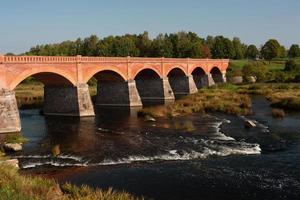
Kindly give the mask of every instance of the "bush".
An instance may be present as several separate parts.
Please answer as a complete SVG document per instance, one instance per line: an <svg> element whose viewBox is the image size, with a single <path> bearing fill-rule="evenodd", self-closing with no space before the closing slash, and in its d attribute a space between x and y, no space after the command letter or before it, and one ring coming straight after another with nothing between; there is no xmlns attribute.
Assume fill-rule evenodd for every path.
<svg viewBox="0 0 300 200"><path fill-rule="evenodd" d="M298 63L294 60L288 60L287 62L286 60L285 67L284 71L300 71L300 64Z"/></svg>
<svg viewBox="0 0 300 200"><path fill-rule="evenodd" d="M262 62L253 62L246 64L243 68L242 73L243 71L243 76L246 77L253 76L257 77L257 81L260 82L265 81L267 76L268 70L266 65Z"/></svg>
<svg viewBox="0 0 300 200"><path fill-rule="evenodd" d="M243 74L241 68L236 64L232 62L231 63L230 61L229 66L227 70L227 77L242 76Z"/></svg>

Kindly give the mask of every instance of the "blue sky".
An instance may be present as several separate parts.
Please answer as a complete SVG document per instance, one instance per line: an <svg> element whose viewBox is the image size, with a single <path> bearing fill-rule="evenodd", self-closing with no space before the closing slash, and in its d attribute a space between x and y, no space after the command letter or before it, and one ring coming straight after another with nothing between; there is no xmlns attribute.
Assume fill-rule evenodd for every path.
<svg viewBox="0 0 300 200"><path fill-rule="evenodd" d="M183 31L194 31L204 38L208 35L223 35L231 38L235 36L240 37L242 41L249 44L253 43L259 46L270 38L276 38L283 44L288 47L294 43L300 44L300 0L146 0L35 0L10 0L1 2L0 17L1 21L0 30L0 53L10 52L19 53L26 51L32 46L38 44L58 42L69 39L75 39L79 37L85 37L95 33L100 37L104 37L111 34L116 35L128 33L140 33L147 29L152 38L159 33Z"/></svg>

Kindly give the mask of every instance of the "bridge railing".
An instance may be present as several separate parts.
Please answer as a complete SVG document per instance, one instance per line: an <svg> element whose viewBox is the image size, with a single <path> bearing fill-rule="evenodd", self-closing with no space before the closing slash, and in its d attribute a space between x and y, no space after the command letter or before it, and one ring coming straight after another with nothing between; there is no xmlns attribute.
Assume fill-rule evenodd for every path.
<svg viewBox="0 0 300 200"><path fill-rule="evenodd" d="M76 57L69 57L51 56L4 56L4 63L33 63L38 62L36 63L45 62L76 62Z"/></svg>
<svg viewBox="0 0 300 200"><path fill-rule="evenodd" d="M0 54L0 63L73 63L78 62L89 63L99 63L112 62L121 63L126 62L157 63L186 63L191 62L189 63L198 62L229 62L229 60L227 59L202 59L180 58L161 58L139 57L93 57L71 56L67 56L69 57L61 56L1 56Z"/></svg>

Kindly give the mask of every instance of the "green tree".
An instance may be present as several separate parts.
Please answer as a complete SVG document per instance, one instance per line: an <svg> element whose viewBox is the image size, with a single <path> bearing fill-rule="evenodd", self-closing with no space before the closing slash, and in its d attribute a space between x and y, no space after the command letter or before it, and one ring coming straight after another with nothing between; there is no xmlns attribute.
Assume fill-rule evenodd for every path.
<svg viewBox="0 0 300 200"><path fill-rule="evenodd" d="M284 71L294 71L299 72L300 70L300 64L298 63L294 60L288 60L287 62L286 60L285 67Z"/></svg>
<svg viewBox="0 0 300 200"><path fill-rule="evenodd" d="M251 76L255 76L259 82L263 81L265 80L267 76L268 70L267 66L265 65L261 62L250 62L252 63L248 63L243 67L242 72L245 77Z"/></svg>
<svg viewBox="0 0 300 200"><path fill-rule="evenodd" d="M291 46L288 52L288 56L289 58L293 58L300 57L300 49L299 45L295 44L291 45Z"/></svg>
<svg viewBox="0 0 300 200"><path fill-rule="evenodd" d="M139 35L138 35L136 43L136 46L139 50L140 54L139 56L143 57L147 57L151 55L151 46L152 42L147 31L145 31L145 32Z"/></svg>
<svg viewBox="0 0 300 200"><path fill-rule="evenodd" d="M152 48L152 53L151 55L155 57L173 57L173 47L172 42L168 39L167 34L163 35L164 34L160 34L153 40L151 50Z"/></svg>
<svg viewBox="0 0 300 200"><path fill-rule="evenodd" d="M233 44L231 40L222 36L218 36L216 37L215 37L213 46L211 50L212 56L214 58L232 58L232 60L235 56L235 52Z"/></svg>
<svg viewBox="0 0 300 200"><path fill-rule="evenodd" d="M264 58L268 60L272 60L274 58L280 57L280 56L282 52L282 48L278 41L274 39L271 39L265 43L261 50L261 54L263 57Z"/></svg>
<svg viewBox="0 0 300 200"><path fill-rule="evenodd" d="M113 45L113 52L114 56L118 56L122 57L127 56L138 56L139 54L139 50L136 46L135 43L135 39L129 35L124 35L126 36L116 37L114 42Z"/></svg>
<svg viewBox="0 0 300 200"><path fill-rule="evenodd" d="M98 45L99 39L96 35L92 35L89 37L84 39L82 47L82 55L87 56L98 56L99 54Z"/></svg>
<svg viewBox="0 0 300 200"><path fill-rule="evenodd" d="M209 35L209 37L208 35L205 41L206 46L207 45L209 49L212 49L214 45L215 41L215 38L214 37Z"/></svg>
<svg viewBox="0 0 300 200"><path fill-rule="evenodd" d="M234 59L241 59L245 57L246 45L242 44L239 38L235 37L234 37L232 42L233 44L234 49L235 53Z"/></svg>
<svg viewBox="0 0 300 200"><path fill-rule="evenodd" d="M252 44L253 45L249 45L247 48L246 53L246 57L251 59L255 59L256 58L259 56L259 51L256 46Z"/></svg>
<svg viewBox="0 0 300 200"><path fill-rule="evenodd" d="M204 41L203 39L199 37L196 33L191 32L185 33L187 32L179 32L178 34L177 32L178 39L176 47L177 47L176 50L177 54L176 57L187 58L185 57L197 58L201 58L203 57L204 45L203 46Z"/></svg>

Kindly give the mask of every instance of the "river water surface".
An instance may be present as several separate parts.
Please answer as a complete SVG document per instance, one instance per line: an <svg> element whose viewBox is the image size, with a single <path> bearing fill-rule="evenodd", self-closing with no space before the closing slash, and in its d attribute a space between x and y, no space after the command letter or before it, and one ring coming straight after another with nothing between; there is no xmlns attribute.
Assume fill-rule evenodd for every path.
<svg viewBox="0 0 300 200"><path fill-rule="evenodd" d="M300 199L300 113L291 112L283 119L273 119L268 103L263 97L253 95L253 115L247 118L215 113L207 114L196 114L171 120L159 119L155 122L146 122L136 117L136 113L118 108L114 109L98 109L96 117L82 118L50 117L40 116L38 110L21 110L23 135L30 140L24 147L23 152L12 155L20 160L22 173L29 174L36 174L57 179L60 183L69 182L80 185L85 184L95 187L106 188L112 187L117 190L123 190L137 195L141 195L148 199L250 199ZM243 121L248 118L256 120L256 128L245 130Z"/></svg>

